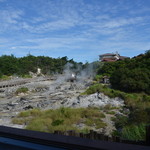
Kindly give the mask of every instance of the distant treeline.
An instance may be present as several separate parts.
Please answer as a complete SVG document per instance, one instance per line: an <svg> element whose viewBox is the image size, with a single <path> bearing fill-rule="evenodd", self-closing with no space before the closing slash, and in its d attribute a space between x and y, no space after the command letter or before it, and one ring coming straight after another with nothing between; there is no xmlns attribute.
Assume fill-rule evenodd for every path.
<svg viewBox="0 0 150 150"><path fill-rule="evenodd" d="M73 64L73 68L75 68L79 65L82 67L80 68L84 68L85 64L84 66L81 62L79 63L76 62L72 59L68 60L67 56L60 58L54 58L43 56L37 56L37 57L32 55L28 55L24 57L18 58L13 55L2 55L0 58L0 77L3 75L8 75L6 76L13 75L17 75L21 76L29 74L29 72L37 73L37 68L41 68L43 74L47 74L62 73L64 67L68 62Z"/></svg>
<svg viewBox="0 0 150 150"><path fill-rule="evenodd" d="M124 60L124 61L109 62L105 63L104 64L102 67L98 69L98 74L110 76L110 81L113 89L117 89L126 92L144 92L148 94L150 94L150 50L149 50L144 53L146 54L141 54L133 58Z"/></svg>

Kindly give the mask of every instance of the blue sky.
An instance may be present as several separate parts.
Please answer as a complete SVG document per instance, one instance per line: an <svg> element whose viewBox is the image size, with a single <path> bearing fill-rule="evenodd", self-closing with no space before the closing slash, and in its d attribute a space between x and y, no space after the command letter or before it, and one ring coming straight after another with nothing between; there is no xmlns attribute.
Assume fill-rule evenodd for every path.
<svg viewBox="0 0 150 150"><path fill-rule="evenodd" d="M36 56L48 56L56 58L66 56L70 59L74 59L75 61L90 62L98 60L98 55L109 52L114 52L118 51L121 55L132 57L141 53L143 53L150 48L150 0L0 0L0 55L8 55L13 54L17 57L25 56L29 53Z"/></svg>

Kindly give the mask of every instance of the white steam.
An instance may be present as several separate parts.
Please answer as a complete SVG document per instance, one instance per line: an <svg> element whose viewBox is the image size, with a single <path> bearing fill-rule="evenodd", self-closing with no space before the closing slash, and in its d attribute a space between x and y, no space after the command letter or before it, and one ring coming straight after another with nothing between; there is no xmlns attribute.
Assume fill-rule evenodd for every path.
<svg viewBox="0 0 150 150"><path fill-rule="evenodd" d="M84 69L81 68L83 67L79 64L74 67L74 64L70 63L67 63L64 67L63 74L56 75L56 79L57 78L53 85L50 86L50 93L56 91L57 93L57 89L64 87L65 86L61 86L66 84L66 87L68 84L68 89L84 89L92 80L95 74L93 64L88 64L86 68ZM76 79L72 81L74 82L70 82L71 77Z"/></svg>

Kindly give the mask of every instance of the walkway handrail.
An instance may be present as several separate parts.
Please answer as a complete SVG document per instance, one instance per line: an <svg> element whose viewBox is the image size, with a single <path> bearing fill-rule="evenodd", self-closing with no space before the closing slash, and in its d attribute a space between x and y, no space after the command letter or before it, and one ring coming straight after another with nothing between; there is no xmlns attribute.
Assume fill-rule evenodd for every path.
<svg viewBox="0 0 150 150"><path fill-rule="evenodd" d="M32 131L28 130L15 128L3 126L0 126L0 137L6 137L11 139L15 139L29 142L44 145L51 146L55 146L60 147L68 149L89 150L149 150L150 148L150 147L146 146L142 146L130 144L126 144L122 143L102 141L87 139L76 137L70 136L58 135L47 133L40 132L36 131Z"/></svg>

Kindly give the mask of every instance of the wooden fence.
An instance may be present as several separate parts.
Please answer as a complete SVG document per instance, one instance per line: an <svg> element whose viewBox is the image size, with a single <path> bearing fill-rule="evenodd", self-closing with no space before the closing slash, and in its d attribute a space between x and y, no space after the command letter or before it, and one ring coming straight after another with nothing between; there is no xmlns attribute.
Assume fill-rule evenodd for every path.
<svg viewBox="0 0 150 150"><path fill-rule="evenodd" d="M126 143L130 144L143 145L150 145L150 126L147 126L146 129L146 135L145 140L141 141L131 141L123 139L119 138L121 137L114 136L110 137L111 136L107 136L103 134L97 133L96 131L90 130L90 132L88 133L80 133L76 132L73 130L63 132L61 131L55 131L54 134L61 135L72 136L84 138L96 140L107 141L115 142Z"/></svg>
<svg viewBox="0 0 150 150"><path fill-rule="evenodd" d="M21 79L23 80L19 80L11 81L12 80L0 82L0 88L4 88L9 87L20 85L27 83L29 81L26 79Z"/></svg>
<svg viewBox="0 0 150 150"><path fill-rule="evenodd" d="M107 140L112 140L106 137L107 136L100 135L93 131L92 132L91 130L89 135L85 134L79 134L80 137L77 137L73 136L77 134L73 131L68 131L65 133L67 135L58 135L60 134L64 134L64 133L58 131L53 134L35 131L20 129L10 127L0 126L0 139L5 137L5 141L0 141L0 149L2 149L1 145L2 146L4 144L10 147L8 148L12 150L11 146L17 145L20 141L24 142L29 142L30 145L34 144L38 144L53 147L51 146L64 150L110 150L149 150L150 148L149 146L142 145L138 145L122 143L109 141L104 141ZM9 143L9 140L18 140L18 142L12 143L14 144ZM94 139L93 138L102 139L104 140L92 140ZM26 145L22 145L22 147L26 147ZM32 149L28 149L27 147L27 150L31 150ZM81 137L85 137L83 138L79 138ZM88 139L91 138L92 138L92 139Z"/></svg>

